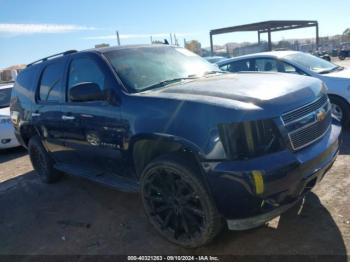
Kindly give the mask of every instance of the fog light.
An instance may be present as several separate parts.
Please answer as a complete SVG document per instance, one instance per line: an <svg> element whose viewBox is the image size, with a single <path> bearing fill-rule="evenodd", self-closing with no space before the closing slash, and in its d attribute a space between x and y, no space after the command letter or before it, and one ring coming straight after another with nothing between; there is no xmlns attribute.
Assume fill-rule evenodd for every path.
<svg viewBox="0 0 350 262"><path fill-rule="evenodd" d="M264 188L263 173L261 171L257 170L253 170L252 173L252 175L255 187L255 193L258 194L258 195L263 193L264 192Z"/></svg>
<svg viewBox="0 0 350 262"><path fill-rule="evenodd" d="M1 142L2 144L6 144L10 143L11 139L2 139Z"/></svg>

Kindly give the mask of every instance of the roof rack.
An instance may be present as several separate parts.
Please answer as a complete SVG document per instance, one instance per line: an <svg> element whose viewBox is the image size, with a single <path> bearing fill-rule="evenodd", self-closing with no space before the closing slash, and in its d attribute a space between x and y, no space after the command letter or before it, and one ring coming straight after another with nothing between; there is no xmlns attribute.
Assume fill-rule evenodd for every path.
<svg viewBox="0 0 350 262"><path fill-rule="evenodd" d="M47 61L48 59L59 56L62 56L78 52L77 50L70 50L63 52L52 55L41 59L33 62L27 65L27 67L32 66L34 64L35 64Z"/></svg>

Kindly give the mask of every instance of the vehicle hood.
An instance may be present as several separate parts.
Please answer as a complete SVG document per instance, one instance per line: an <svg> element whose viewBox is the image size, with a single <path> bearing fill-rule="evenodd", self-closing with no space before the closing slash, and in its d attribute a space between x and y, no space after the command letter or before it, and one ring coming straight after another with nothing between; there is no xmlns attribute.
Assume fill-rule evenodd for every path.
<svg viewBox="0 0 350 262"><path fill-rule="evenodd" d="M140 94L155 97L161 97L169 99L177 99L203 103L213 104L217 106L248 110L259 110L268 111L272 114L279 115L285 112L299 107L316 99L322 91L322 82L317 79L303 76L275 73L241 73L237 74L225 74L203 78L180 84L172 85L156 90L148 91Z"/></svg>
<svg viewBox="0 0 350 262"><path fill-rule="evenodd" d="M339 71L332 72L327 74L321 76L328 78L341 78L350 79L350 68L344 68L343 70Z"/></svg>
<svg viewBox="0 0 350 262"><path fill-rule="evenodd" d="M10 116L10 108L8 107L4 108L0 108L0 116Z"/></svg>

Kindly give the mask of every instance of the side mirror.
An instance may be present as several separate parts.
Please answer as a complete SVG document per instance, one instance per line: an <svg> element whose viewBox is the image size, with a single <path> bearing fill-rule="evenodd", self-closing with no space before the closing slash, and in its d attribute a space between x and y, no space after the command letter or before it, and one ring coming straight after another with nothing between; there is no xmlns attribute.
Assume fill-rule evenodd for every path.
<svg viewBox="0 0 350 262"><path fill-rule="evenodd" d="M80 83L70 88L69 93L69 100L75 102L100 101L105 99L105 97L103 93L99 87L96 83L88 82L83 82L85 83Z"/></svg>

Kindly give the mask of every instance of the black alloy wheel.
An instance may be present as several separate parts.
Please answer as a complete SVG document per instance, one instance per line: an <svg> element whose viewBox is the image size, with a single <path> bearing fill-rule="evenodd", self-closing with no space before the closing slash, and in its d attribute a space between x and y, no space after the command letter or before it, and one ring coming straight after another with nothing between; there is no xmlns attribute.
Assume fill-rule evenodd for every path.
<svg viewBox="0 0 350 262"><path fill-rule="evenodd" d="M46 150L43 146L38 136L33 136L29 141L28 146L28 150L30 158L30 159L35 170L38 174L41 180L46 183L51 183L55 182L60 179L61 175L61 173L57 171L54 167L54 163L53 159L49 156Z"/></svg>
<svg viewBox="0 0 350 262"><path fill-rule="evenodd" d="M222 228L222 219L217 213L215 206L200 180L193 174L191 169L172 160L164 158L152 163L147 169L142 178L142 195L145 211L150 221L153 225L165 238L174 243L187 247L195 247L203 245L210 241Z"/></svg>

